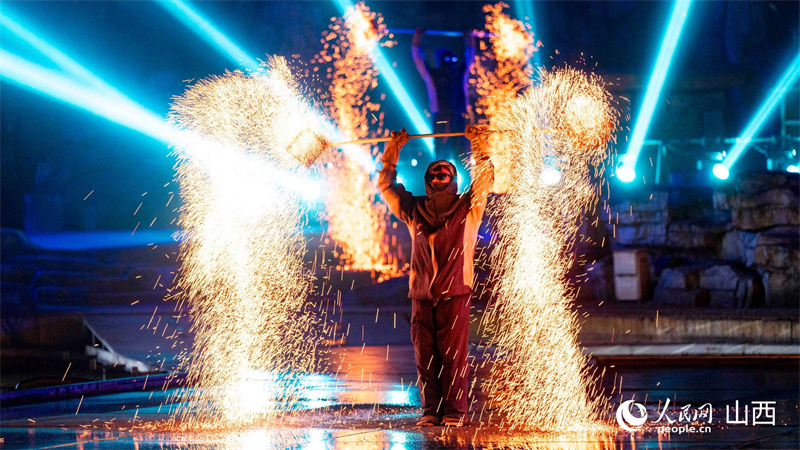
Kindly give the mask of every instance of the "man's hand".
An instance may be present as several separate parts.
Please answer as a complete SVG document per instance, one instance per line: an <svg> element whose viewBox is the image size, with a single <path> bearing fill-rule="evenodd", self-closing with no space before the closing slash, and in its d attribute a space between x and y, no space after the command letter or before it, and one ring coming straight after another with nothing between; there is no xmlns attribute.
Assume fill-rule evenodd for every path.
<svg viewBox="0 0 800 450"><path fill-rule="evenodd" d="M465 131L465 137L471 141L480 138L485 140L488 133L488 125L467 125Z"/></svg>
<svg viewBox="0 0 800 450"><path fill-rule="evenodd" d="M470 140L473 156L477 160L481 157L485 156L486 147L488 146L488 135L489 133L487 125L467 125L465 131L465 137Z"/></svg>
<svg viewBox="0 0 800 450"><path fill-rule="evenodd" d="M395 131L391 131L391 139L386 146L382 158L382 162L385 164L397 165L400 150L409 140L409 136L404 127L399 132Z"/></svg>
<svg viewBox="0 0 800 450"><path fill-rule="evenodd" d="M406 144L409 140L409 136L405 128L402 128L401 131L391 131L391 137L392 141L396 141L400 148L401 147Z"/></svg>
<svg viewBox="0 0 800 450"><path fill-rule="evenodd" d="M412 47L417 47L421 46L423 36L425 31L421 28L417 28L413 36L412 41Z"/></svg>

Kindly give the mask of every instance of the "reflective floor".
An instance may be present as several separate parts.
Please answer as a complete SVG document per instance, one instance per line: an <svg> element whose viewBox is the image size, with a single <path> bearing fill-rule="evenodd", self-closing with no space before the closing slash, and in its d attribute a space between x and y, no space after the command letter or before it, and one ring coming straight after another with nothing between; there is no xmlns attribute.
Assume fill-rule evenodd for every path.
<svg viewBox="0 0 800 450"><path fill-rule="evenodd" d="M275 429L256 428L228 433L158 432L157 423L169 417L169 408L165 403L172 391L138 391L3 408L0 416L2 448L161 449L181 448L200 449L251 449L274 448L332 449L502 448L546 449L600 449L749 448L800 449L798 367L797 360L718 362L643 361L607 362L601 384L609 396L608 425L603 432L548 434L506 432L487 422L487 417L473 416L473 425L456 429L437 427L422 429L415 426L419 402L411 347L389 347L371 347L348 347L334 350L331 374L308 377L304 382L307 388L300 412ZM630 400L642 405L643 411L633 404L622 422L636 429L632 434L619 427L615 412L619 403ZM747 423L734 424L737 404L740 423L744 417L744 408L748 406ZM633 423L644 411L646 421L642 426Z"/></svg>

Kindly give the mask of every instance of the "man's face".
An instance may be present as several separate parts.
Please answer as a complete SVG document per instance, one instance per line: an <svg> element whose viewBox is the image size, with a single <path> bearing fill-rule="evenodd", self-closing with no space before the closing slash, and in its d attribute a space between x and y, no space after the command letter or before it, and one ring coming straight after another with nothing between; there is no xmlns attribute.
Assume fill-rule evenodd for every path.
<svg viewBox="0 0 800 450"><path fill-rule="evenodd" d="M428 180L432 186L437 189L442 188L450 184L452 180L452 175L448 167L443 165L435 167L428 175Z"/></svg>

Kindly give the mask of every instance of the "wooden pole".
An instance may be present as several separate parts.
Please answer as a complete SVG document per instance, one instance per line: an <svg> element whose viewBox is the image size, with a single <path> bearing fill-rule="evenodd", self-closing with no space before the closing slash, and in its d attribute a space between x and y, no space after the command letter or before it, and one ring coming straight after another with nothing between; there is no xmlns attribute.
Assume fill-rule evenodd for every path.
<svg viewBox="0 0 800 450"><path fill-rule="evenodd" d="M370 138L350 141L342 142L337 142L331 143L331 147L338 147L346 145L364 144L368 144L391 141L392 137L386 137ZM416 135L408 135L409 139L427 138L448 137L464 136L466 132L452 132L450 133L436 133Z"/></svg>
<svg viewBox="0 0 800 450"><path fill-rule="evenodd" d="M330 143L330 146L334 148L346 145L371 144L373 143L386 142L390 141L392 138L389 136L385 137L371 138L364 139L341 142L336 142ZM451 137L464 136L466 132L452 132L448 133L435 133L415 135L408 135L409 139L429 138L446 137ZM544 133L562 133L564 130L556 129L541 129L537 132ZM483 132L488 133L503 133L505 130L494 130L490 129Z"/></svg>

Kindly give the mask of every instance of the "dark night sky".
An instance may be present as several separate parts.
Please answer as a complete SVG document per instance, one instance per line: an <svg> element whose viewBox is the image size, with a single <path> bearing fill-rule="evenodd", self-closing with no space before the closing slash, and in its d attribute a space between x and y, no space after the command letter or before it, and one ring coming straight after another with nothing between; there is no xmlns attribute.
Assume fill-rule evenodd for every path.
<svg viewBox="0 0 800 450"><path fill-rule="evenodd" d="M162 187L171 180L173 162L165 145L83 111L3 80L0 86L0 154L2 158L2 227L22 228L24 220L23 197L27 194L57 194L63 196L66 229L77 229L94 220L98 228L127 228L143 192L149 192L144 208L152 216L165 213L162 203L175 186ZM26 2L4 1L0 8L139 103L161 116L167 113L171 97L183 93L186 80L216 74L235 68L229 59L187 29L160 6L146 1ZM734 133L743 126L766 90L798 50L798 1L718 2L695 2L685 29L665 89L690 77L737 75L745 81L725 117L726 133ZM544 42L541 57L552 64L573 63L582 53L593 58L600 74L628 74L646 84L670 12L671 2L604 2L537 2L534 33ZM306 61L321 49L320 36L338 11L334 2L207 2L193 2L194 7L252 56L297 54ZM389 27L458 30L483 27L482 2L408 2L367 2L372 9L383 14ZM401 35L395 48L385 51L390 60L397 61L397 71L420 108L426 106L424 85L415 72L409 56L410 36ZM3 28L0 35L3 50L48 67L57 67ZM381 109L387 112L386 128L397 128L408 125L389 94ZM458 38L426 39L429 51L443 44L458 52L464 47ZM89 220L81 210L82 200L91 190L94 219Z"/></svg>

